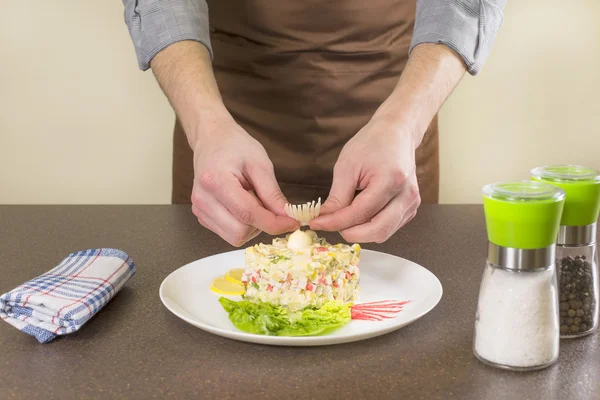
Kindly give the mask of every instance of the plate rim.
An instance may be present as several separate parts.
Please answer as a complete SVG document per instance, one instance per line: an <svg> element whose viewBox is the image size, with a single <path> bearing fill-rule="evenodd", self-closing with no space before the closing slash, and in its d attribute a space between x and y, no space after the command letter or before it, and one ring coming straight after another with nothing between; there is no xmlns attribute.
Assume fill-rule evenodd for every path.
<svg viewBox="0 0 600 400"><path fill-rule="evenodd" d="M333 345L359 341L385 335L400 329L417 321L437 307L444 295L443 285L437 276L427 268L413 261L393 254L362 248L361 253L379 254L389 257L397 258L424 270L433 277L439 292L435 300L430 307L418 313L412 320L382 329L360 334L351 334L340 336L331 335L295 337L259 335L240 331L234 331L216 327L187 317L170 307L164 293L164 289L169 278L180 270L200 261L206 260L227 254L245 253L245 249L238 249L214 254L191 261L170 272L162 281L159 288L159 296L164 307L175 316L197 328L215 335L238 341L257 344L276 346L309 347Z"/></svg>

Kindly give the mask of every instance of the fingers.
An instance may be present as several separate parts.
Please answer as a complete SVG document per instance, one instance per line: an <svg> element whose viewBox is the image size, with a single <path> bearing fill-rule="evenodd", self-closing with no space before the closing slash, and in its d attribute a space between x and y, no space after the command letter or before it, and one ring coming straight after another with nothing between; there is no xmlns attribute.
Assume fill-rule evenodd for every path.
<svg viewBox="0 0 600 400"><path fill-rule="evenodd" d="M193 205L191 210L201 224L215 233L225 240L234 247L239 247L260 234L260 230L250 226L245 226L238 221L226 210L224 206L216 207L216 211L212 207L210 212ZM232 225L215 222L218 221L229 221ZM209 208L203 205L202 208Z"/></svg>
<svg viewBox="0 0 600 400"><path fill-rule="evenodd" d="M418 206L417 206L413 212L409 215L404 218L401 222L398 228L399 229L405 226L414 219L417 214Z"/></svg>
<svg viewBox="0 0 600 400"><path fill-rule="evenodd" d="M287 203L287 199L282 192L276 180L272 166L265 167L261 166L246 166L247 177L259 200L259 202L263 207L277 215L286 216L284 209L284 205Z"/></svg>
<svg viewBox="0 0 600 400"><path fill-rule="evenodd" d="M256 228L245 224L238 220L232 213L228 211L224 205L220 203L217 199L211 196L207 193L202 194L200 189L200 195L196 199L194 207L204 212L211 217L213 221L218 222L220 227L225 231L235 236L239 236L239 239L245 239L248 235L249 232L256 230Z"/></svg>
<svg viewBox="0 0 600 400"><path fill-rule="evenodd" d="M408 189L404 191L390 201L371 221L342 230L340 233L345 240L349 242L360 243L372 242L381 243L389 239L395 232L414 218L421 201L416 187L411 185Z"/></svg>
<svg viewBox="0 0 600 400"><path fill-rule="evenodd" d="M321 208L321 215L325 215L333 213L351 204L356 191L358 178L347 168L338 164L337 163L334 169L332 186L328 197ZM319 219L314 219L317 224Z"/></svg>
<svg viewBox="0 0 600 400"><path fill-rule="evenodd" d="M237 177L229 173L224 173L217 176L205 172L200 178L199 182L200 188L210 196L214 196L216 200L220 203L239 221L245 225L252 226L271 235L277 235L298 229L299 225L297 221L286 216L277 215L270 211L264 208L256 197L248 191L243 188ZM222 221L215 221L222 227Z"/></svg>
<svg viewBox="0 0 600 400"><path fill-rule="evenodd" d="M323 215L311 222L311 229L315 229L329 231L341 231L348 228L365 223L369 221L388 204L395 194L386 178L384 179L374 180L366 189L359 194L350 205L337 210L330 214Z"/></svg>

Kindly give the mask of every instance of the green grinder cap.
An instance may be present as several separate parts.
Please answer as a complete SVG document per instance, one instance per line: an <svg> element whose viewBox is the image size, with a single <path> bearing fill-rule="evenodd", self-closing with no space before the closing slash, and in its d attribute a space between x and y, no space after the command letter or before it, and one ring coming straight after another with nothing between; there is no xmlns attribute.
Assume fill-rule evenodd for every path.
<svg viewBox="0 0 600 400"><path fill-rule="evenodd" d="M486 185L483 189L483 202L488 236L488 240L493 244L504 247L523 249L539 249L554 245L556 241L565 199L565 192L560 188L540 182L527 180L522 181L498 183Z"/></svg>
<svg viewBox="0 0 600 400"><path fill-rule="evenodd" d="M564 190L566 194L565 204L561 221L561 225L570 226L583 226L595 223L598 219L600 208L600 172L583 166L573 165L553 165L539 167L532 170L531 175L532 180L542 182L556 186Z"/></svg>

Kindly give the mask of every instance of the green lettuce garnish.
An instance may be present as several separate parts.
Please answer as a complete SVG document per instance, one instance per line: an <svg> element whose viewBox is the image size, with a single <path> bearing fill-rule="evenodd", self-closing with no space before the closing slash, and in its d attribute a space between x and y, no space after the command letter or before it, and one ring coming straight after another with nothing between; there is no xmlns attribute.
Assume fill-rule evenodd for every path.
<svg viewBox="0 0 600 400"><path fill-rule="evenodd" d="M339 304L334 301L327 302L320 308L306 308L291 315L285 308L267 303L253 303L245 300L237 302L221 296L218 300L228 314L231 321L235 327L245 332L262 335L277 336L314 336L328 333L347 324L351 319L351 304Z"/></svg>

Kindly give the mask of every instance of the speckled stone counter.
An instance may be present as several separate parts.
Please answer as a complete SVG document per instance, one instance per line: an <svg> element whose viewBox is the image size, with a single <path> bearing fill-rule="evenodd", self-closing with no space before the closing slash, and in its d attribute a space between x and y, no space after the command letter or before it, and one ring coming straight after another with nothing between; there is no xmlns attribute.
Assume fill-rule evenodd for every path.
<svg viewBox="0 0 600 400"><path fill-rule="evenodd" d="M180 320L163 306L158 296L159 285L170 272L195 259L234 249L198 224L187 206L0 206L0 292L4 293L21 283L50 269L70 252L89 248L116 247L130 254L137 266L137 274L117 296L78 332L43 345L4 322L0 323L1 399L57 398L66 399L126 398L131 399L164 398L187 399L441 399L600 399L600 341L597 334L580 339L561 342L561 353L558 363L546 370L528 373L513 373L490 368L477 361L471 350L475 310L487 243L482 208L478 206L424 206L415 219L385 244L363 246L410 259L430 269L442 282L445 294L437 307L418 321L398 331L373 339L342 345L308 348L271 347L234 341L207 333ZM329 235L330 240L339 240L339 236ZM262 235L254 241L269 239Z"/></svg>

